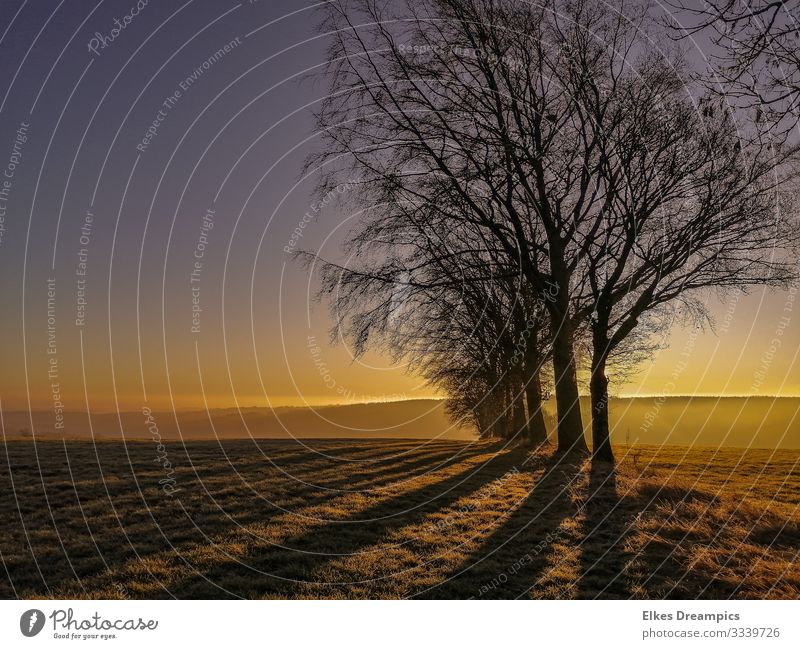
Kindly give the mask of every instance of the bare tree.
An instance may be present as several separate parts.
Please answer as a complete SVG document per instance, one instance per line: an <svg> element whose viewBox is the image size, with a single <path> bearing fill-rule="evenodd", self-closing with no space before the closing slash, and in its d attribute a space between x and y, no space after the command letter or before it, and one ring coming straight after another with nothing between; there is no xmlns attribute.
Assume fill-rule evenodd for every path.
<svg viewBox="0 0 800 649"><path fill-rule="evenodd" d="M427 312L432 324L447 320L447 314L456 314L454 326L448 326L448 333L453 337L441 336L419 356L423 373L449 393L455 408L469 406L478 413L485 412L484 400L495 405L495 416L504 418L501 427L508 439L521 436L534 446L548 441L543 410L543 367L549 356L548 333L540 305L534 300L526 301L524 291L514 282L502 280L491 285L471 284L462 291L459 300L462 308L452 308L438 315L435 309ZM459 385L451 379L455 368L457 377L465 376L465 383L477 382L485 387L478 401L461 394Z"/></svg>
<svg viewBox="0 0 800 649"><path fill-rule="evenodd" d="M710 70L705 82L708 88L723 95L730 101L752 109L755 120L782 130L794 127L800 115L800 4L797 0L713 0L693 1L675 0L669 4L675 12L670 23L679 39L708 34L714 47L709 53Z"/></svg>
<svg viewBox="0 0 800 649"><path fill-rule="evenodd" d="M792 148L777 149L756 128L743 139L730 111L704 96L697 107L689 98L689 68L681 55L650 46L650 36L642 33L644 12L635 10L624 25L615 20L588 18L581 25L593 24L596 36L613 34L613 57L607 53L607 39L581 41L578 36L565 40L572 54L570 64L555 77L571 98L574 118L569 125L580 144L566 150L580 153L579 173L588 179L589 191L564 194L560 206L572 206L572 233L563 253L572 276L570 299L574 327L587 323L591 338L590 390L592 406L593 454L600 461L613 461L609 432L608 365L639 360L653 347L652 333L668 324L678 314L698 325L707 316L697 291L711 287L781 286L792 280L797 239L796 220L782 183L794 176Z"/></svg>
<svg viewBox="0 0 800 649"><path fill-rule="evenodd" d="M365 233L370 232L369 242L357 246L368 261L346 266L322 261L321 295L331 298L337 325L333 337L343 335L351 340L358 355L369 345L382 346L416 373L451 395L447 408L456 419L469 418L484 435L526 439L535 445L547 441L542 410L542 367L548 359L546 321L534 296L526 296L520 277L492 274L498 267L486 250L460 250L458 256L444 245L445 237L426 230L424 240L410 246L409 228L387 231L385 219L374 222L381 235L366 222L352 241L362 241ZM400 241L406 241L405 254L400 261L397 256ZM315 263L319 261L313 255L307 259Z"/></svg>
<svg viewBox="0 0 800 649"><path fill-rule="evenodd" d="M322 185L338 182L342 173L359 178L359 204L380 206L363 219L349 251L362 265L347 275L348 304L404 272L428 301L441 289L453 290L456 268L471 268L460 281L493 291L492 303L511 319L544 310L552 360L558 417L559 451L585 450L577 380L576 351L582 330L590 331L594 451L598 460L614 460L608 435L608 363L644 353L653 345L650 334L678 309L696 319L704 316L695 293L705 288L787 282L793 231L775 202L788 152L775 153L757 133L741 142L731 116L704 99L698 109L689 100L681 56L656 47L647 32L648 5L557 0L533 4L492 0L423 0L398 7L373 0L340 1L328 4L326 27L335 34L330 56L334 92L318 114L327 144L320 161L347 160ZM505 333L490 327L482 332L482 342L493 337L497 353L485 349L452 373L461 380L481 359L494 367L478 382L498 402L516 407L514 385L531 385L533 375L503 383L504 394L490 391L494 370L501 376L507 367ZM372 307L366 301L349 330L365 343L377 315L388 316L392 300L383 293ZM524 281L513 301L527 304L523 310L507 309L502 283L516 277ZM539 361L545 348L539 340L533 347ZM376 261L375 241L387 256ZM473 314L462 319L471 327L477 322ZM439 372L447 367L441 360L434 363Z"/></svg>
<svg viewBox="0 0 800 649"><path fill-rule="evenodd" d="M577 283L587 294L574 297L582 306L577 313L587 316L592 338L590 393L592 404L593 449L596 459L614 461L609 439L607 370L610 358L620 351L642 351L641 340L631 345L630 335L640 334L643 321L650 326L669 323L677 303L683 316L698 325L707 315L697 292L710 287L780 286L793 277L792 251L797 239L788 200L779 193L788 154L779 155L763 142L742 143L730 113L718 107L699 112L686 96L685 87L668 62L647 58L636 65L636 76L620 78L603 103L593 98L583 104L599 130L597 183L606 199L601 210L589 215L579 229L586 235L580 273L586 280Z"/></svg>
<svg viewBox="0 0 800 649"><path fill-rule="evenodd" d="M404 16L397 16L376 0L363 0L355 3L331 3L325 27L336 34L330 56L333 87L337 89L318 114L328 143L325 159L345 158L352 163L349 172L359 174L365 201L394 207L400 202L421 201L432 207L424 214L424 230L443 229L481 241L527 281L549 313L557 407L559 449L563 452L585 450L575 362L575 325L570 302L573 262L564 255L574 234L574 213L562 207L567 196L590 193L589 177L579 172L582 142L559 136L574 116L573 104L562 88L549 82L555 73L569 64L571 48L580 48L586 36L573 23L564 35L556 1L536 7L479 0L434 0L406 5ZM577 157L564 152L567 146L578 147ZM571 209L581 209L581 198L571 202ZM569 8L580 19L581 8Z"/></svg>

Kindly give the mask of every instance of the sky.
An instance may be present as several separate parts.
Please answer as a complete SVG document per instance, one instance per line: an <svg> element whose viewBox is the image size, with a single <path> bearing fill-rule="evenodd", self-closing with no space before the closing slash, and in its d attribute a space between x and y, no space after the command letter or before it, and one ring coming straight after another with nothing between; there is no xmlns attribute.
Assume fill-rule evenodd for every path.
<svg viewBox="0 0 800 649"><path fill-rule="evenodd" d="M3 305L0 317L0 406L1 410L48 409L57 411L295 405L420 398L438 395L402 367L375 353L354 361L346 344L329 344L330 319L325 305L315 300L315 279L285 252L292 245L333 255L355 220L333 202L320 208L313 177L301 177L303 159L319 145L311 110L329 88L317 74L325 58L326 38L318 33L312 4L299 1L230 2L226 0L65 2L4 0L0 5L0 287ZM707 296L717 327L703 331L675 328L666 345L628 384L615 386L616 394L800 394L800 331L796 293L754 291L748 296ZM310 210L315 217L293 240L293 233Z"/></svg>

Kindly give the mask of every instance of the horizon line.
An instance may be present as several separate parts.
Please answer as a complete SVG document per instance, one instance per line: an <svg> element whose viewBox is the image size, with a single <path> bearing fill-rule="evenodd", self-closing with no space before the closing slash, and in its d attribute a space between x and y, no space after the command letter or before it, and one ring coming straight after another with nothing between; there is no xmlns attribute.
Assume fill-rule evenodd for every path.
<svg viewBox="0 0 800 649"><path fill-rule="evenodd" d="M397 399L327 402L313 404L308 403L272 405L268 404L228 405L205 408L201 406L178 408L173 408L156 406L151 410L166 412L204 412L218 410L236 410L293 408L300 409L306 409L363 405L389 404L416 401L445 401L448 397L426 396ZM640 393L638 394L628 394L610 395L610 399L689 398L714 398L718 399L735 398L744 398L795 399L800 398L800 394L717 393ZM125 408L117 410L100 408L89 412L96 415L105 414L114 414L128 412L137 412L135 408L131 409ZM11 408L4 408L5 413L21 412L32 413L49 412L48 408L23 409ZM68 410L64 413L86 413L86 410ZM587 398L591 395L582 393L580 398ZM552 398L545 401L553 401Z"/></svg>

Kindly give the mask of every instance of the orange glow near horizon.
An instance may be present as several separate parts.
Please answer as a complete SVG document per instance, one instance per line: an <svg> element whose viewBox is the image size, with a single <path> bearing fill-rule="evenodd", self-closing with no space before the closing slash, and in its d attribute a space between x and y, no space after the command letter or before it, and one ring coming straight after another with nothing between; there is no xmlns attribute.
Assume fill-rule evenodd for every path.
<svg viewBox="0 0 800 649"><path fill-rule="evenodd" d="M180 326L167 323L167 351L146 333L142 337L141 365L134 332L128 323L113 331L113 348L102 336L83 346L59 341L58 370L59 395L65 411L97 411L136 410L144 405L171 410L295 406L397 401L444 396L384 357L372 352L354 362L346 345L328 345L326 333L329 322L322 306L314 305L312 324L306 319L308 302L295 296L285 301L278 315L267 302L257 305L259 321L264 323L253 350L250 319L226 316L227 346L220 330L214 331L216 313L206 316L210 332L201 345L180 333ZM625 384L612 384L612 396L724 396L747 395L800 396L800 327L790 326L779 335L775 333L787 292L763 293L740 298L734 318L724 328L718 324L715 331L675 328L661 350ZM48 356L44 345L27 355L28 393L25 389L25 363L19 349L3 350L5 365L0 382L0 396L3 410L27 410L29 406L35 410L51 408L53 389L46 373ZM722 303L713 305L721 322L728 307Z"/></svg>
<svg viewBox="0 0 800 649"><path fill-rule="evenodd" d="M254 356L252 345L242 344L251 323L231 318L225 326L242 334L238 344L225 346L213 338L199 347L177 335L169 344L166 363L150 350L142 355L145 372L141 371L135 346L114 345L113 355L101 345L84 348L83 369L78 345L59 353L59 395L65 411L98 411L138 410L145 404L153 408L178 411L227 408L292 407L399 401L445 397L381 355L371 353L354 362L345 346L322 343L328 323L318 306L312 335L292 323L305 321L300 313L293 312L291 302L280 314L288 322L278 322L266 329L257 344L258 356ZM791 327L778 336L771 333L787 295L779 293L749 296L740 300L736 319L724 328L703 331L675 328L664 347L624 385L612 385L612 396L630 397L675 396L759 396L800 397L800 327ZM28 357L30 408L43 411L51 407L52 393L41 367L46 367L46 351ZM24 374L24 368L8 363L0 381L3 411L29 409L23 383L14 378ZM314 336L315 353L309 353L308 335ZM715 306L724 315L725 303ZM141 389L144 374L147 394ZM279 344L269 347L269 337ZM307 304L300 303L301 314Z"/></svg>

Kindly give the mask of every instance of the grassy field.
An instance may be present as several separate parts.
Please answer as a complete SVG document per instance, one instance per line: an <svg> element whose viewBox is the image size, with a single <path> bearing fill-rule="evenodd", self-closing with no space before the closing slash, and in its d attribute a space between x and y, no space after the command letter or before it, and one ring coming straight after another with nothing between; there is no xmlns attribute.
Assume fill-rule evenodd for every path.
<svg viewBox="0 0 800 649"><path fill-rule="evenodd" d="M800 470L797 451L688 450L684 448L618 447L620 465L615 475L592 474L587 464L556 464L548 451L534 454L483 442L384 440L304 440L308 446L275 440L169 443L158 458L154 443L7 440L0 462L0 559L0 597L119 598L317 598L598 598L800 598ZM165 478L164 457L174 468L174 495L168 496L158 486Z"/></svg>

